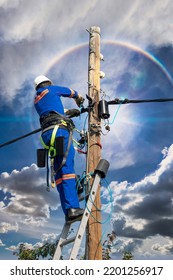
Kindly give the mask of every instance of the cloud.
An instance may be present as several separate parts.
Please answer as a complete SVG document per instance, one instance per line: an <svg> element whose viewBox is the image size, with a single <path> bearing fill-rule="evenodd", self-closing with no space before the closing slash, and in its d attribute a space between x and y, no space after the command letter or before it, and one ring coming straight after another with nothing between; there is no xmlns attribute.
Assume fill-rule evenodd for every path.
<svg viewBox="0 0 173 280"><path fill-rule="evenodd" d="M88 6L88 2L84 3L78 1L72 2L67 0L64 8L64 1L52 1L50 6L47 0L41 1L14 1L13 5L10 1L0 2L1 11L0 24L0 29L1 39L0 43L1 53L1 68L0 75L1 93L5 98L2 102L11 102L21 92L25 91L24 85L27 84L33 86L30 90L34 91L33 80L36 76L45 71L47 66L51 59L65 48L76 43L76 36L79 40L80 37L77 32L81 29L77 25L77 21L87 16L89 10L92 8L96 1L91 1ZM70 36L72 40L70 45L67 39ZM30 94L26 92L26 97ZM67 10L71 12L66 13ZM26 98L24 104L26 104ZM32 104L30 99L30 105Z"/></svg>
<svg viewBox="0 0 173 280"><path fill-rule="evenodd" d="M17 42L21 41L25 39L29 41L36 41L44 39L45 37L52 38L52 42L54 42L54 38L58 38L56 34L60 34L60 38L63 37L63 33L68 34L69 30L73 30L74 25L81 19L86 17L90 9L94 7L97 1L91 1L83 4L79 1L73 1L73 3L68 0L65 3L63 0L55 1L57 0L52 0L51 5L49 5L47 0L39 1L35 2L32 0L30 1L19 1L15 1L12 6L9 0L8 2L0 4L3 8L3 19L6 24L1 26L2 30L2 35L4 40ZM70 26L69 23L69 17L70 19ZM70 10L70 13L66 12ZM74 35L76 34L74 31Z"/></svg>
<svg viewBox="0 0 173 280"><path fill-rule="evenodd" d="M151 2L152 1L146 0L139 1L135 0L128 1L128 3L122 4L122 1L110 1L106 4L104 0L100 1L100 6L102 6L102 11L105 12L99 13L98 18L102 16L104 19L105 15L103 13L107 12L106 23L106 27L104 27L104 20L103 25L104 33L111 35L115 38L119 37L120 38L129 40L132 42L136 42L140 44L144 47L151 45L155 45L155 46L172 43L171 35L172 31L171 18L171 14L173 9L173 5L170 0L164 1L159 1L155 0Z"/></svg>
<svg viewBox="0 0 173 280"><path fill-rule="evenodd" d="M54 189L51 193L47 193L45 187L45 180L39 169L34 164L29 167L24 167L21 171L13 170L12 174L4 173L1 174L0 183L1 189L4 194L10 194L8 199L1 208L1 219L2 223L1 225L3 232L7 232L7 230L18 230L17 225L26 224L24 225L38 226L43 224L50 216L50 210L57 210L59 203L59 197L57 191L55 190L56 194L54 193ZM16 226L14 226L12 222L15 218Z"/></svg>
<svg viewBox="0 0 173 280"><path fill-rule="evenodd" d="M160 252L165 254L170 253L172 254L173 252L173 241L168 239L168 243L163 245L162 245L158 243L156 243L152 245L152 250L157 251L155 252Z"/></svg>
<svg viewBox="0 0 173 280"><path fill-rule="evenodd" d="M5 246L5 243L4 245L1 239L0 240L0 247Z"/></svg>
<svg viewBox="0 0 173 280"><path fill-rule="evenodd" d="M132 184L125 181L120 183L118 182L111 182L110 187L112 191L113 204L112 219L112 226L118 238L123 238L134 239L134 242L141 240L141 244L145 243L146 239L151 238L157 238L158 235L164 237L164 243L169 238L173 238L173 231L172 227L173 219L173 190L172 186L173 176L172 169L173 171L173 144L168 148L164 148L162 154L163 154L163 158L155 172L151 173L140 181ZM153 245L153 250L159 250L163 252L166 248L170 247L170 253L172 249L172 241L167 246L159 245L160 246ZM107 189L103 193L103 198L108 199ZM109 207L106 211L110 211Z"/></svg>
<svg viewBox="0 0 173 280"><path fill-rule="evenodd" d="M4 101L10 102L18 95L20 91L24 91L24 86L27 82L29 85L33 85L33 80L36 75L44 72L50 60L63 50L82 42L87 42L88 38L85 29L93 25L100 25L103 38L128 40L133 43L139 44L144 48L150 45L155 45L160 46L172 43L171 39L172 29L172 24L171 26L173 5L170 0L164 1L139 1L129 1L124 4L120 0L107 2L102 0L88 1L84 3L80 1L76 0L72 2L68 0L64 2L63 0L59 1L53 0L50 6L48 0L36 1L5 1L1 0L0 5L0 30L1 38L0 42L1 54L1 69L0 74L1 94L5 97Z"/></svg>
<svg viewBox="0 0 173 280"><path fill-rule="evenodd" d="M10 113L26 112L27 108L32 109L34 91L33 80L36 76L45 72L50 61L66 50L80 43L88 42L89 37L85 30L96 24L101 27L101 39L121 40L128 41L145 49L158 48L157 54L161 54L162 47L169 46L172 53L172 20L173 2L169 0L162 1L136 0L123 1L119 0L113 1L98 0L82 2L77 0L73 1L52 0L50 5L48 0L29 1L9 0L0 0L0 60L1 64L0 75L1 94L0 99L1 109L5 103L10 107ZM159 233L165 236L172 236L172 229L168 226L172 221L172 176L171 172L172 164L172 146L163 151L163 159L158 167L148 176L132 184L128 181L118 182L112 182L110 186L113 190L114 204L114 225L121 237L132 239L134 237L142 242L146 238ZM137 166L135 177L141 169L141 164L151 166L155 156L165 146L171 144L171 138L167 136L168 126L148 122L145 130L146 117L157 118L158 114L146 116L142 112L151 113L149 109L141 111L135 108L125 107L120 109L115 122L111 127L110 137L103 137L103 146L106 157L111 163L110 170L118 170ZM0 202L1 216L1 231L5 233L9 231L15 231L25 227L42 225L50 218L50 211L59 208L59 199L52 190L51 195L45 192L45 185L41 172L33 165L19 171L15 170L10 174L6 173L1 174L0 183L3 192L6 197ZM113 52L109 49L104 53L105 61L102 67L106 74L102 89L112 97L125 94L135 97L146 96L169 93L157 75L143 64L130 60L130 56L126 49ZM84 95L87 87L87 55L79 66L80 57L72 57L71 63L66 64L67 59L61 61L63 71L54 73L59 82L70 82L75 88L80 90ZM115 116L115 108L111 107L111 117ZM152 85L146 78L151 75ZM144 167L143 176L148 173ZM162 135L166 139L164 143ZM157 132L161 133L159 138ZM159 131L155 129L161 127Z"/></svg>
<svg viewBox="0 0 173 280"><path fill-rule="evenodd" d="M142 242L141 240L135 240L134 242L134 239L123 239L119 238L115 243L112 250L112 254L117 258L117 256L121 256L122 258L123 253L126 252L132 252L137 248L141 246Z"/></svg>
<svg viewBox="0 0 173 280"><path fill-rule="evenodd" d="M48 243L46 242L50 243L55 242L57 239L57 234L53 233L48 233L50 234L43 234L42 237L42 242L44 243Z"/></svg>
<svg viewBox="0 0 173 280"><path fill-rule="evenodd" d="M0 225L0 233L6 233L10 231L16 231L17 233L18 229L18 225L17 224L13 225L10 224L5 222L2 222Z"/></svg>
<svg viewBox="0 0 173 280"><path fill-rule="evenodd" d="M25 242L24 243L25 248L33 250L31 249L34 249L39 248L43 246L44 244L48 243L50 244L55 243L58 237L58 235L53 233L48 233L50 234L43 234L40 241L35 243L36 244L33 244ZM15 252L18 251L22 242L20 242L20 243L16 245L12 245L8 247L6 247L6 251L7 250Z"/></svg>
<svg viewBox="0 0 173 280"><path fill-rule="evenodd" d="M121 107L118 113L114 123L110 126L111 130L107 136L102 139L103 146L104 150L104 154L105 154L107 159L111 162L110 169L119 169L125 167L134 165L138 159L137 154L137 150L133 149L133 145L135 145L134 141L139 135L142 129L142 125L139 125L137 121L137 115L136 118L136 122L134 117L133 108L128 107L124 108ZM111 117L110 122L113 120L118 108L113 107L110 110Z"/></svg>
<svg viewBox="0 0 173 280"><path fill-rule="evenodd" d="M172 22L172 13L173 5L170 0L162 1L154 1L144 0L140 1L135 0L124 3L119 0L106 2L102 0L100 1L88 1L82 4L80 1L58 1L53 0L50 6L48 0L41 1L42 6L39 1L35 2L33 1L12 1L1 1L0 6L3 10L3 16L1 23L2 34L6 40L21 40L25 39L30 40L36 40L44 38L42 37L52 38L52 40L57 39L55 32L55 26L56 28L56 33L62 38L67 34L73 31L74 39L81 34L81 29L88 28L92 25L100 25L104 32L104 35L109 37L112 35L116 37L120 36L126 38L152 44L163 44L171 42L171 37L172 27L170 23ZM61 21L61 25L57 23Z"/></svg>

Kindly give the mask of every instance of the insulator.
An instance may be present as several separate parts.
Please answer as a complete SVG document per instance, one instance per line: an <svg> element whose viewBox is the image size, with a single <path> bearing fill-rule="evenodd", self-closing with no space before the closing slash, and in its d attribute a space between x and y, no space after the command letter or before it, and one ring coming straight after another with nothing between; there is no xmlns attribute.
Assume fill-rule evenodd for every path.
<svg viewBox="0 0 173 280"><path fill-rule="evenodd" d="M100 60L104 61L104 58L103 54L100 53Z"/></svg>
<svg viewBox="0 0 173 280"><path fill-rule="evenodd" d="M105 73L102 71L100 71L100 77L101 79L105 77Z"/></svg>

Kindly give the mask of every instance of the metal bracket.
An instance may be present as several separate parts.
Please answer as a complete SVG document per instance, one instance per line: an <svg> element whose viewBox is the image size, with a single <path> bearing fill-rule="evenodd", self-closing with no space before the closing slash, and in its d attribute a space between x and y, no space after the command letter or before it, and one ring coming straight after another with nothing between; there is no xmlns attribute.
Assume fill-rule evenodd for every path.
<svg viewBox="0 0 173 280"><path fill-rule="evenodd" d="M81 108L81 113L88 112L92 111L94 106L96 102L97 101L95 101L90 97L86 94L86 98L88 99L88 107L84 108L85 107Z"/></svg>

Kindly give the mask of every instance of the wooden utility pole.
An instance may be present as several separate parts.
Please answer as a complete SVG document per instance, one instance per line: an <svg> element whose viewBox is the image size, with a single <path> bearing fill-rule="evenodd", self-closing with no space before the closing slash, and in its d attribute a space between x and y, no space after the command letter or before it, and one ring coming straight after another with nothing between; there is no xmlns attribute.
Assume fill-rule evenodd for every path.
<svg viewBox="0 0 173 280"><path fill-rule="evenodd" d="M88 85L88 95L95 103L92 110L89 112L88 127L88 141L87 172L89 173L94 171L101 158L100 132L101 124L100 120L98 116L98 105L100 98L100 27L92 26L89 31L90 36L89 47ZM92 209L88 224L87 230L86 251L87 259L92 260L102 260L102 253L101 238L102 234L101 215L100 186L99 186L95 201ZM90 181L90 186L92 183L92 178Z"/></svg>

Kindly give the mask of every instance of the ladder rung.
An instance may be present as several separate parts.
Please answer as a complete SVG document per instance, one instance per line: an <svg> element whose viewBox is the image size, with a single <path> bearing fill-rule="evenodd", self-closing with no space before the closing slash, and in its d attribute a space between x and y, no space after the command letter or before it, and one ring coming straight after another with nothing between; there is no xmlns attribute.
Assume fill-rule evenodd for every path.
<svg viewBox="0 0 173 280"><path fill-rule="evenodd" d="M62 247L70 243L74 242L74 241L76 237L76 236L73 237L65 240L59 245Z"/></svg>

